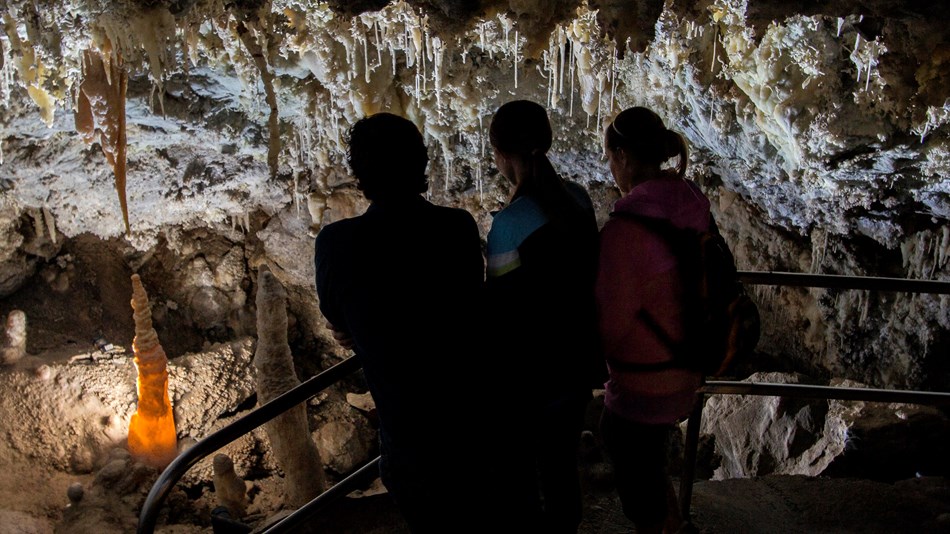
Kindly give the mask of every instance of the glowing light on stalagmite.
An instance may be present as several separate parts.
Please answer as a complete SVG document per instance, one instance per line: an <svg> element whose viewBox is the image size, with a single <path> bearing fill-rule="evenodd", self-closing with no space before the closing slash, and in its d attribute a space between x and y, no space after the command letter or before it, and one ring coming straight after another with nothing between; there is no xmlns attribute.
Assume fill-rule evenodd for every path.
<svg viewBox="0 0 950 534"><path fill-rule="evenodd" d="M139 276L132 274L132 304L135 327L135 337L133 341L134 361L138 373L137 382L138 402L137 409L130 421L128 437L128 447L131 454L144 463L161 468L167 466L177 455L177 437L172 408L168 393L167 358L152 325L148 298Z"/></svg>

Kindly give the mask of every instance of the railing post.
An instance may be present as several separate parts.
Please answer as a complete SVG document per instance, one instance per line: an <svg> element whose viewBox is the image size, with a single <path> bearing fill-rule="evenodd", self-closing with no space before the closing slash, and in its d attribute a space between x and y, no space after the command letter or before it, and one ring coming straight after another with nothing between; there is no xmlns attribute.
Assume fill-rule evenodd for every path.
<svg viewBox="0 0 950 534"><path fill-rule="evenodd" d="M680 512L684 521L690 522L690 515L692 488L695 476L695 470L699 436L703 410L706 398L705 393L700 391L697 395L696 404L687 421L687 426L683 464L680 483Z"/></svg>

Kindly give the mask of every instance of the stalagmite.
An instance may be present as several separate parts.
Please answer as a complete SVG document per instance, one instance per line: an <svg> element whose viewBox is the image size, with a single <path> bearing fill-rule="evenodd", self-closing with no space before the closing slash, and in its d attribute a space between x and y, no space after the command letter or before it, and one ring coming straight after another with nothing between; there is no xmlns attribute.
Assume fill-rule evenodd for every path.
<svg viewBox="0 0 950 534"><path fill-rule="evenodd" d="M138 372L137 385L138 401L136 413L132 415L129 426L128 441L129 452L138 460L157 468L165 468L177 455L177 438L173 412L168 392L167 358L152 325L152 318L148 298L138 273L131 276L132 284L132 304L135 327L135 336L133 342L134 362Z"/></svg>
<svg viewBox="0 0 950 534"><path fill-rule="evenodd" d="M247 488L244 480L236 474L232 459L225 454L216 454L213 459L213 482L216 499L219 506L224 506L233 517L241 518L245 516L248 502L247 495Z"/></svg>
<svg viewBox="0 0 950 534"><path fill-rule="evenodd" d="M7 365L15 363L21 359L26 355L26 328L27 324L26 315L22 310L13 310L8 315L6 319L4 341L0 353L0 363Z"/></svg>
<svg viewBox="0 0 950 534"><path fill-rule="evenodd" d="M264 404L300 384L295 372L293 361L287 338L286 291L266 266L261 266L256 299L258 342L253 362L257 371L257 390L259 403ZM284 487L289 506L301 507L325 490L326 482L320 455L310 434L305 404L300 404L265 425L274 455L284 474Z"/></svg>
<svg viewBox="0 0 950 534"><path fill-rule="evenodd" d="M86 142L98 141L107 160L113 169L115 180L115 187L118 194L126 233L130 234L130 230L126 192L126 155L127 147L126 124L126 102L127 74L124 68L121 56L117 53L113 54L111 43L107 39L100 53L93 50L85 50L83 54L83 77L80 87L77 103L78 108L75 117L76 128Z"/></svg>
<svg viewBox="0 0 950 534"><path fill-rule="evenodd" d="M307 206L312 219L311 231L316 232L322 226L324 213L327 207L327 195L321 190L315 190L310 193L307 198L308 199Z"/></svg>

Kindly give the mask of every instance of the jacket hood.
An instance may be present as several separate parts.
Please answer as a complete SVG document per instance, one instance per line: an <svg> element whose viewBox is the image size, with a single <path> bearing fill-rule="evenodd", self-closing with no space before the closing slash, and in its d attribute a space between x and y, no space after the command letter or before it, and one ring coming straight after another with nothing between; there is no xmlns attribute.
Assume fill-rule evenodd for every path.
<svg viewBox="0 0 950 534"><path fill-rule="evenodd" d="M615 203L615 211L668 220L675 226L681 228L690 228L702 231L709 229L710 211L710 202L696 184L689 180L672 177L664 177L646 181L636 186L625 196Z"/></svg>

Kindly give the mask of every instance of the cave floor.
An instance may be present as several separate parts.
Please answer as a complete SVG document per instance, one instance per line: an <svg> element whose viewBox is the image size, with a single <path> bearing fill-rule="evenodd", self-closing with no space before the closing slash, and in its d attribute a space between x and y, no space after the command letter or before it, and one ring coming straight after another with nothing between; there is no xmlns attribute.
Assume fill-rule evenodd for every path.
<svg viewBox="0 0 950 534"><path fill-rule="evenodd" d="M771 534L794 533L950 533L950 480L940 477L926 477L892 483L855 479L772 475L751 479L735 479L720 481L699 481L694 485L691 512L693 524L698 532L710 534L729 533ZM386 494L365 498L347 500L314 521L313 532L345 534L400 534L408 532ZM615 491L600 479L585 479L585 515L578 534L628 534L634 532L632 526L623 515ZM505 532L501 525L497 531Z"/></svg>

